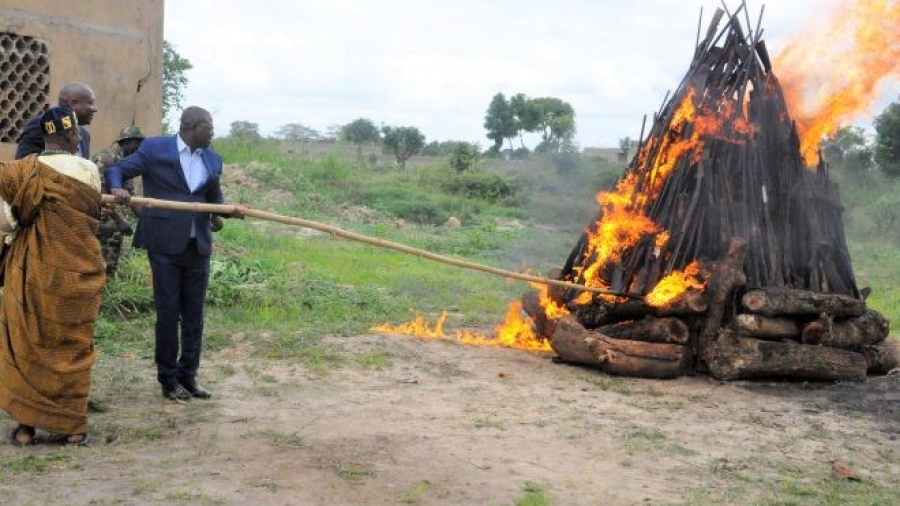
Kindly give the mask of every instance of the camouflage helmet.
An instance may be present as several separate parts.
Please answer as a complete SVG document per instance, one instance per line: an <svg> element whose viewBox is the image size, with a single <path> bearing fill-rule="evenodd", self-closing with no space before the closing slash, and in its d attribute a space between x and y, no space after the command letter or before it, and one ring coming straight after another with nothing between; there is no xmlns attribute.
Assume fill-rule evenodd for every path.
<svg viewBox="0 0 900 506"><path fill-rule="evenodd" d="M137 125L133 125L124 128L121 130L116 141L117 142L128 139L144 139L145 137L141 129Z"/></svg>

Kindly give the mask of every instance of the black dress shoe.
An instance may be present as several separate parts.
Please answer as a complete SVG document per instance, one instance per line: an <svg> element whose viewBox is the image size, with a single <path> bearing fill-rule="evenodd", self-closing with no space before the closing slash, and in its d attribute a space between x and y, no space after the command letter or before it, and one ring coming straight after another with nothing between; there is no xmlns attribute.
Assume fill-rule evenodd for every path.
<svg viewBox="0 0 900 506"><path fill-rule="evenodd" d="M185 380L180 382L180 385L192 396L196 398L203 399L207 399L211 398L212 394L207 390L197 383L195 379Z"/></svg>
<svg viewBox="0 0 900 506"><path fill-rule="evenodd" d="M179 383L172 384L162 384L162 394L165 398L173 400L184 401L188 400L192 398L192 394Z"/></svg>

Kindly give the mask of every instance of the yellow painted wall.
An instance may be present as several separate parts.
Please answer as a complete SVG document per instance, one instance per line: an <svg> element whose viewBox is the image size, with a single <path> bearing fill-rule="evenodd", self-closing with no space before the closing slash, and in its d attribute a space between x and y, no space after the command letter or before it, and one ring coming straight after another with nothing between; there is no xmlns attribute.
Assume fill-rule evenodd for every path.
<svg viewBox="0 0 900 506"><path fill-rule="evenodd" d="M133 123L141 127L147 135L158 135L161 128L163 20L164 0L101 0L79 1L45 0L3 0L0 4L0 31L44 39L49 46L50 64L50 80L49 101L55 106L60 86L71 81L83 81L94 88L98 112L90 126L92 154L108 146L123 127ZM12 159L15 150L15 143L0 143L0 160Z"/></svg>

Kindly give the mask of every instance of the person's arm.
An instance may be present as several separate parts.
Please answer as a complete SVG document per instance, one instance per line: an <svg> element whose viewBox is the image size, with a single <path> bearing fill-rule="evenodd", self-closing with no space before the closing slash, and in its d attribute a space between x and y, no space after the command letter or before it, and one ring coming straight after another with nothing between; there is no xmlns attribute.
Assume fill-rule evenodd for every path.
<svg viewBox="0 0 900 506"><path fill-rule="evenodd" d="M148 143L144 143L135 153L110 165L106 172L106 178L110 189L110 193L116 197L118 202L129 202L131 194L127 189L123 188L123 181L137 176L141 176L148 170L151 165L151 155L149 148L145 149Z"/></svg>

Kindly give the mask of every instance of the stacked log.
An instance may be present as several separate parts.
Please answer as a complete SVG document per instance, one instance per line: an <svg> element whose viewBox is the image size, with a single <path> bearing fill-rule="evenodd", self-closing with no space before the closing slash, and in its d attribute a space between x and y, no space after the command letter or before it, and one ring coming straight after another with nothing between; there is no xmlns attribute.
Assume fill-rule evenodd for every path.
<svg viewBox="0 0 900 506"><path fill-rule="evenodd" d="M733 316L727 327L720 330L709 352L705 357L711 375L721 379L748 379L764 377L783 377L807 379L860 381L868 374L883 374L898 366L897 348L886 342L889 332L889 323L882 315L866 306L864 301L840 294L826 294L778 287L748 290L741 299L741 312Z"/></svg>
<svg viewBox="0 0 900 506"><path fill-rule="evenodd" d="M628 323L606 327L604 331L613 332L623 331L621 335L641 338L638 340L612 336L596 330L587 330L574 316L566 315L559 320L550 344L563 360L572 363L591 366L609 374L665 379L675 378L683 373L687 358L686 349L682 342L686 333L686 326L675 318L661 323L652 317L646 317L640 325L655 330L646 334L632 332L637 327Z"/></svg>
<svg viewBox="0 0 900 506"><path fill-rule="evenodd" d="M633 311L621 311L618 322L603 317L604 325L595 325L596 319L586 323L575 313L554 321L545 317L534 295L523 297L533 302L524 306L535 320L543 322L540 329L562 361L594 367L609 374L664 379L677 377L692 369L704 369L715 378L724 380L774 378L840 381L861 381L869 374L884 374L900 366L900 348L888 340L889 323L880 313L841 294L825 294L779 288L747 290L736 273L722 266L720 264L719 291L712 293L706 311L662 316L649 309L641 315ZM745 292L735 313L726 319L722 316L730 310L727 303L733 294ZM591 314L616 314L614 303L604 309L596 302ZM636 302L627 306L633 308L642 305Z"/></svg>
<svg viewBox="0 0 900 506"><path fill-rule="evenodd" d="M579 291L551 291L550 298L571 314L558 320L545 316L537 295L526 296L523 306L536 322L539 335L548 340L563 361L588 365L610 373L668 379L692 371L705 371L720 379L779 377L822 380L861 380L868 374L882 374L898 366L898 350L886 340L889 325L885 318L868 307L856 283L845 238L838 192L823 163L809 171L800 153L798 134L761 37L762 26L751 27L743 2L734 14L717 9L703 39L699 40L690 67L679 86L655 115L646 139L642 128L638 152L613 190L597 196L601 205L597 220L586 227L556 279L606 288L623 294L619 299L598 295L587 301ZM698 283L673 300L656 307L647 302L656 284L672 275L683 275L690 270ZM621 223L643 224L638 234Z"/></svg>

